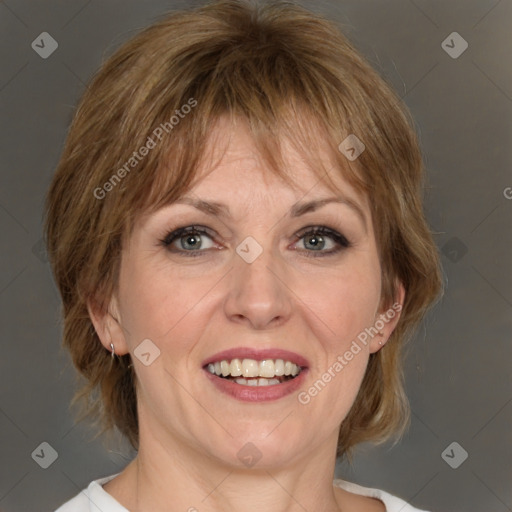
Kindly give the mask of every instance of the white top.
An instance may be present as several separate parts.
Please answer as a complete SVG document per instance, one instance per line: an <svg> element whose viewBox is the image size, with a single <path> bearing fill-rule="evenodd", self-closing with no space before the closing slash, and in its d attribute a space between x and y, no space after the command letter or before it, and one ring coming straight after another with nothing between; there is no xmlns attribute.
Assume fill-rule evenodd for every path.
<svg viewBox="0 0 512 512"><path fill-rule="evenodd" d="M56 512L130 512L120 504L109 494L103 489L102 485L117 476L119 473L113 475L98 479L91 482L88 487L80 492L80 493L57 509ZM426 512L411 506L401 499L381 490L365 487L339 479L334 479L334 485L352 493L368 497L376 498L384 503L387 512Z"/></svg>

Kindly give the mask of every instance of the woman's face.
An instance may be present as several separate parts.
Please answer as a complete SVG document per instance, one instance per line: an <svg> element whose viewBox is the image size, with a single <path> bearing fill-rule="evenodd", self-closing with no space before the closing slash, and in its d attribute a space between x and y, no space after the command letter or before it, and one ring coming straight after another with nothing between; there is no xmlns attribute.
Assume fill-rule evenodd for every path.
<svg viewBox="0 0 512 512"><path fill-rule="evenodd" d="M271 466L288 463L327 447L332 451L336 444L339 427L356 398L370 354L380 348L379 341L386 342L398 316L378 328L385 336L361 335L378 321L381 288L380 267L369 205L334 169L330 175L340 189L338 195L331 192L289 146L285 155L297 185L293 189L268 171L256 152L250 134L244 126L231 127L223 120L216 129L216 140L229 141L219 165L210 173L203 175L184 200L170 205L140 220L123 252L118 292L111 304L114 320L109 317L109 332L118 354L131 353L136 373L141 447L149 436L163 446L184 447L228 464L247 464L261 457L259 464ZM341 201L316 204L312 202L336 196ZM213 375L216 369L226 375ZM260 372L268 377L255 378Z"/></svg>

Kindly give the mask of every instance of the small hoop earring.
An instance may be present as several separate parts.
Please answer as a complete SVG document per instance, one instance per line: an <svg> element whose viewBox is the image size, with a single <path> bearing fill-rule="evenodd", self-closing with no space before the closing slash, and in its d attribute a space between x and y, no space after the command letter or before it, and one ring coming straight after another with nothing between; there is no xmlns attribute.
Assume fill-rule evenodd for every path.
<svg viewBox="0 0 512 512"><path fill-rule="evenodd" d="M113 343L111 341L110 346L112 351L111 354L111 360L113 360L115 355L115 351ZM133 362L131 362L128 366L128 368L133 368Z"/></svg>

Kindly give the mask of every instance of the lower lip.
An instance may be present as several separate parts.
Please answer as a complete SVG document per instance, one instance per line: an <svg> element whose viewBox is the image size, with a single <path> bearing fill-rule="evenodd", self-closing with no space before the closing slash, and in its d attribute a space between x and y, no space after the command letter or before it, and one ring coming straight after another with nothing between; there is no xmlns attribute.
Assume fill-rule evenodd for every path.
<svg viewBox="0 0 512 512"><path fill-rule="evenodd" d="M207 370L204 370L211 382L222 392L238 400L248 402L257 402L278 400L296 391L304 382L307 369L303 369L296 377L283 383L264 386L249 386L238 384L234 381L216 376Z"/></svg>

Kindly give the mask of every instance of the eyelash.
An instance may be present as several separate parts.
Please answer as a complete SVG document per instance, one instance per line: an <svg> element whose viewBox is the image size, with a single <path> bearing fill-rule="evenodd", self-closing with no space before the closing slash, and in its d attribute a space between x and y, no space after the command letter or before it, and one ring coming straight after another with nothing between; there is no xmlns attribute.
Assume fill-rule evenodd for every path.
<svg viewBox="0 0 512 512"><path fill-rule="evenodd" d="M300 252L305 252L307 257L314 257L312 258L331 256L336 254L343 250L352 246L351 242L343 235L325 226L308 226L295 235L296 243L307 236L314 236L316 235L327 236L333 240L337 245L337 247L328 251L316 251L304 249ZM177 249L171 251L170 246L174 241L189 235L197 235L206 236L213 240L214 237L202 226L185 226L169 232L159 243L170 251L186 257L199 257L208 250L193 250L189 251Z"/></svg>

